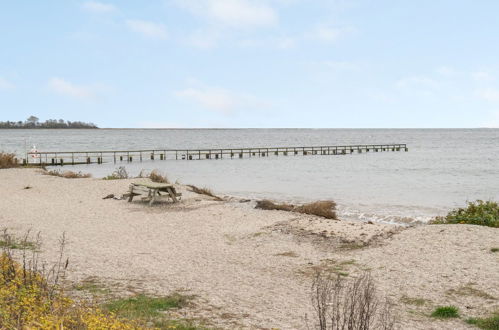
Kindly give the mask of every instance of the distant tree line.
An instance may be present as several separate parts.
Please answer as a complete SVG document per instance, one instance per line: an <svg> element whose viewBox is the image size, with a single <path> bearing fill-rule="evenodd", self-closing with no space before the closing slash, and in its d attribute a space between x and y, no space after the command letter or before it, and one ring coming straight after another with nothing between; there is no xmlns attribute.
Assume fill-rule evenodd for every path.
<svg viewBox="0 0 499 330"><path fill-rule="evenodd" d="M46 120L45 122L40 122L38 117L31 116L25 120L27 121L16 121L18 122L6 121L4 122L0 121L0 129L64 129L64 128L71 129L96 129L98 128L95 124L91 123L87 123L79 121L66 121L61 119L57 120L53 119Z"/></svg>

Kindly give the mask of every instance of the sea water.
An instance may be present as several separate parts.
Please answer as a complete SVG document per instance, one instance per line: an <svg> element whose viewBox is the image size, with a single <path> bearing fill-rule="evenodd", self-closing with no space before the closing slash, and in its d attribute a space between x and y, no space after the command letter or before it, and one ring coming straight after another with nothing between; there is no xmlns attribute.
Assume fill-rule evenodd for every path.
<svg viewBox="0 0 499 330"><path fill-rule="evenodd" d="M98 178L110 174L119 166L125 166L129 174L136 175L142 170L158 169L166 174L170 180L210 188L220 195L228 195L246 198L267 198L279 201L296 202L333 199L338 203L340 218L405 223L424 222L455 207L464 206L466 202L478 199L499 200L499 129L100 129L96 130L0 130L0 151L14 152L21 156L34 145L40 151L130 150L151 149L177 149L308 146L363 144L407 143L410 152L373 152L349 155L279 156L225 159L217 160L161 160L116 164L65 166L68 170L87 172Z"/></svg>

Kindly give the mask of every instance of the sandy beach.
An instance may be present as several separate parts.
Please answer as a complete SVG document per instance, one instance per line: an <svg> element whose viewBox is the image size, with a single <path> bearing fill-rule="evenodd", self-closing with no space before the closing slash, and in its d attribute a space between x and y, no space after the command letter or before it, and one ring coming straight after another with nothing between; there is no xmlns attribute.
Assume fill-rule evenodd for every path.
<svg viewBox="0 0 499 330"><path fill-rule="evenodd" d="M246 202L227 196L221 201L193 193L185 186L177 185L183 197L179 204L162 203L149 207L146 203L102 198L110 193L119 196L126 192L130 183L148 179L132 179L107 181L99 179L68 179L43 175L36 169L0 169L0 226L20 235L28 230L41 233L44 243L41 255L48 261L57 259L58 239L64 231L68 241L66 253L70 261L68 281L74 284L94 277L118 295L129 295L140 292L156 295L165 295L178 291L195 296L193 304L182 312L181 317L200 320L211 326L229 329L306 329L305 316L312 320L314 311L310 303L310 288L314 269L325 267L334 268L348 278L370 269L380 292L394 302L401 329L473 329L461 319L440 321L428 316L438 305L456 305L464 317L489 315L499 308L499 254L489 250L499 246L498 229L471 225L423 225L408 227L376 223L330 220L314 216L282 211L267 211L254 209L255 201Z"/></svg>

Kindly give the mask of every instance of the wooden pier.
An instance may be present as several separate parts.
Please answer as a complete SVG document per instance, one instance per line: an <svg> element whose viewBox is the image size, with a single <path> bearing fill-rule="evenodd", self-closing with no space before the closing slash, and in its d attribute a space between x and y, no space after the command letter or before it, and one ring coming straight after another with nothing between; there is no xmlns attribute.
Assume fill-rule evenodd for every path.
<svg viewBox="0 0 499 330"><path fill-rule="evenodd" d="M27 153L27 159L24 160L24 164L45 166L89 164L118 163L127 163L148 160L191 160L224 159L244 158L278 156L293 156L332 155L344 155L358 153L408 151L407 144L371 144L369 145L349 145L327 146L297 147L267 147L243 148L199 149L166 149L144 150L124 150L102 151L69 151L47 152L31 152Z"/></svg>

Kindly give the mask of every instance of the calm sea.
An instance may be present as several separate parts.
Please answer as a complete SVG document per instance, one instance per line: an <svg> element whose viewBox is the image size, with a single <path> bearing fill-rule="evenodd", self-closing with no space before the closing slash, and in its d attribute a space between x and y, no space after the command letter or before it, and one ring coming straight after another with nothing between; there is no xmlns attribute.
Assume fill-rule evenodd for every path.
<svg viewBox="0 0 499 330"><path fill-rule="evenodd" d="M451 208L464 205L468 201L479 199L490 199L499 200L499 129L213 129L102 129L98 130L0 130L0 150L23 154L26 146L36 145L39 151L67 151L128 149L234 148L243 147L301 146L388 143L408 143L409 152L366 153L341 156L285 156L261 158L190 161L148 161L125 164L130 174L136 174L143 169L149 170L158 169L167 174L170 179L212 188L217 194L253 198L267 198L290 202L332 199L338 202L341 218L397 222L426 221L436 215L443 214ZM92 173L97 178L111 173L118 164L76 166L75 170Z"/></svg>

